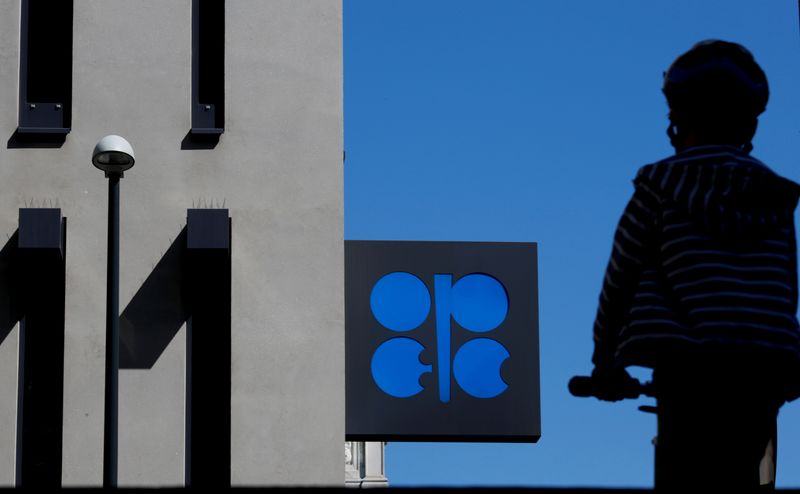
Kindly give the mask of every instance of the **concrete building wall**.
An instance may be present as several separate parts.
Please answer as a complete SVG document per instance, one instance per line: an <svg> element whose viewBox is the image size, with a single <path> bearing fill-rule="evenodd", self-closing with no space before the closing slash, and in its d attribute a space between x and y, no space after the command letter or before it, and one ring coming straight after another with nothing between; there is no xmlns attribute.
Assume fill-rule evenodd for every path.
<svg viewBox="0 0 800 494"><path fill-rule="evenodd" d="M200 205L226 206L232 219L231 475L233 485L343 484L344 425L342 11L341 0L226 0L225 132L215 149L182 150L181 143L190 128L191 78L191 0L74 0L72 130L61 147L52 149L0 147L0 236L15 232L19 207L58 204L68 222L66 272L63 467L63 485L98 485L102 482L105 321L107 180L90 163L92 148L103 135L118 134L129 140L136 152L136 165L121 181L121 219L120 308L123 312L186 223L186 209ZM120 370L119 484L124 485L182 485L184 464L185 327L180 328L151 368ZM17 126L20 14L20 0L0 0L0 139L11 137ZM18 334L15 329L0 346L0 484L14 484L15 389Z"/></svg>

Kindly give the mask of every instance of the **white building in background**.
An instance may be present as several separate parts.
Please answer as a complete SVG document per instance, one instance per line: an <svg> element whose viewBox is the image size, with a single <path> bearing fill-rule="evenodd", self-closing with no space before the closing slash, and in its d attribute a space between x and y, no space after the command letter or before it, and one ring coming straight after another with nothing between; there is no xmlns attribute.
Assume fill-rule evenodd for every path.
<svg viewBox="0 0 800 494"><path fill-rule="evenodd" d="M63 316L55 310L52 334L63 335L63 367L47 360L48 372L63 385L62 411L51 408L58 416L60 445L60 463L55 471L62 486L98 486L103 482L107 181L89 160L95 143L108 133L124 136L136 151L136 166L121 179L120 304L123 337L119 390L119 486L180 486L189 481L189 450L203 441L204 431L190 429L187 418L214 425L212 412L192 408L187 393L192 380L220 377L222 384L194 383L195 394L209 393L206 403L229 401L229 451L230 463L218 466L238 486L343 485L344 400L342 10L341 0L226 0L221 18L205 0L59 0L60 7L39 0L0 0L0 133L7 145L0 147L0 232L8 236L3 252L11 256L19 246L20 208L58 208L64 219ZM194 351L187 335L193 312L182 305L191 290L187 278L202 283L203 268L183 263L188 208L226 209L230 219L229 327L192 336L206 339L206 352ZM27 316L15 317L20 305L13 288L27 268L16 279L1 258L0 310L7 329L0 328L0 435L0 485L20 484L21 460L34 449L22 447L22 427L25 374L23 329L42 346L51 341L30 330L41 307L26 305ZM385 484L382 443L348 443L347 484ZM220 341L218 359L209 354L209 332ZM36 429L36 414L25 425ZM168 305L169 295L181 304Z"/></svg>
<svg viewBox="0 0 800 494"><path fill-rule="evenodd" d="M379 442L345 442L346 487L364 488L375 487L388 487L388 480L385 473L385 443Z"/></svg>

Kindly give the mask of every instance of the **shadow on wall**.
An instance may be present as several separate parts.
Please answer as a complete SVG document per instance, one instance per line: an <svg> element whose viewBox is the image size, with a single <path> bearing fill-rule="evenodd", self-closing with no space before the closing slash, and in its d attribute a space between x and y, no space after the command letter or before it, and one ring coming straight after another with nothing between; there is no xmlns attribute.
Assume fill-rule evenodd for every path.
<svg viewBox="0 0 800 494"><path fill-rule="evenodd" d="M183 298L184 259L183 250L186 243L186 228L184 227L123 312L120 321L120 367L124 369L147 369L151 368L187 319L186 303ZM19 291L15 289L16 269L19 261L17 247L19 240L19 234L16 230L0 251L0 344L2 344L21 318L20 304L15 302L14 295Z"/></svg>
<svg viewBox="0 0 800 494"><path fill-rule="evenodd" d="M186 322L186 425L185 482L187 486L230 487L231 357L231 315L230 293L231 279L230 234L231 222L227 209L190 209L187 213L187 226L183 228L120 316L120 369L151 369Z"/></svg>
<svg viewBox="0 0 800 494"><path fill-rule="evenodd" d="M188 318L187 302L184 296L185 260L184 256L187 234L185 226L178 235L122 313L120 317L120 369L151 369L155 363Z"/></svg>
<svg viewBox="0 0 800 494"><path fill-rule="evenodd" d="M231 323L230 302L231 271L230 256L230 218L226 209L189 209L186 223L120 316L120 369L151 369L184 324L187 332L186 365L186 486L230 486L230 327ZM44 484L58 486L61 480L61 446L63 414L63 356L66 220L60 217L60 209L20 209L20 226L0 250L0 345L20 321L19 391L17 422L17 485L22 486ZM59 220L61 235L56 238L55 248L44 248L53 218ZM53 340L52 330L59 330L60 340Z"/></svg>
<svg viewBox="0 0 800 494"><path fill-rule="evenodd" d="M220 135L216 134L199 134L189 131L181 142L181 150L210 150L216 147L220 140Z"/></svg>
<svg viewBox="0 0 800 494"><path fill-rule="evenodd" d="M8 138L7 145L7 149L32 149L36 148L49 149L54 149L61 148L65 142L66 138L66 134L27 134L16 131Z"/></svg>
<svg viewBox="0 0 800 494"><path fill-rule="evenodd" d="M15 486L25 488L36 487L56 487L60 485L62 456L64 316L66 221L59 208L21 208L19 212L19 227L0 250L0 345L5 342L13 328L19 323L17 342L17 377L15 457Z"/></svg>
<svg viewBox="0 0 800 494"><path fill-rule="evenodd" d="M19 305L14 303L13 297L15 292L14 287L15 273L17 256L16 256L18 241L18 231L15 231L0 251L0 343L1 345L19 320L21 315L18 309Z"/></svg>

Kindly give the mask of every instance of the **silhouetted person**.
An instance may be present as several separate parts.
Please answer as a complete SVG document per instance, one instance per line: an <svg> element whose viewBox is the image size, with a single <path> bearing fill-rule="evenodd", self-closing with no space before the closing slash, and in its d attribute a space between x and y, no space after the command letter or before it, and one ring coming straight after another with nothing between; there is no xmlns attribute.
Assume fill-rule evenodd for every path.
<svg viewBox="0 0 800 494"><path fill-rule="evenodd" d="M678 58L665 74L663 90L670 109L668 134L677 154L641 168L634 179L635 191L620 220L604 281L595 326L594 377L601 386L600 398L611 401L621 400L620 390L630 378L624 368L629 365L652 367L659 416L656 456L656 489L700 486L754 488L759 485L759 463L775 427L778 410L782 403L800 396L800 335L797 318L797 261L794 220L800 185L779 176L750 154L758 117L765 109L769 94L766 77L749 51L735 43L711 40L700 42Z"/></svg>

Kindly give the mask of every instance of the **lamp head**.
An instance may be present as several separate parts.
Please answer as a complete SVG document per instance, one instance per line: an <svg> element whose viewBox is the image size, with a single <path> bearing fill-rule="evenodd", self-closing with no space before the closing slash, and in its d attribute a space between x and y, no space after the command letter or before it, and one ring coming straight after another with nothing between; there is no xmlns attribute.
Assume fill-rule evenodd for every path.
<svg viewBox="0 0 800 494"><path fill-rule="evenodd" d="M122 176L123 172L133 167L135 162L134 153L130 143L125 139L117 135L109 135L102 138L95 147L92 156L92 162L95 167L104 171L107 177L111 175L117 175Z"/></svg>

